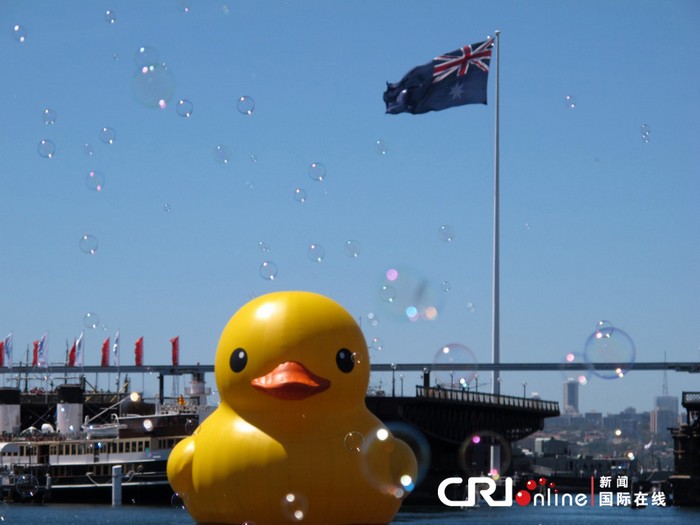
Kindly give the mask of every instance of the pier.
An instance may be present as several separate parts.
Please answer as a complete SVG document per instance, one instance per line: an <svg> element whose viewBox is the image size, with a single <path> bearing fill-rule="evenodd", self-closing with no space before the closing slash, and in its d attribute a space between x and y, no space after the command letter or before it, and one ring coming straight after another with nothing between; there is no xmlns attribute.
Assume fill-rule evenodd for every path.
<svg viewBox="0 0 700 525"><path fill-rule="evenodd" d="M499 448L499 459L495 467L498 475L511 475L511 444L543 428L545 419L560 415L559 403L553 401L475 391L453 385L431 385L431 373L468 370L479 371L542 371L615 370L621 366L613 363L533 363L462 364L409 363L405 364L372 364L371 372L392 373L391 396L382 390L368 391L366 398L367 407L389 427L393 433L410 444L418 456L419 464L425 466L417 487L407 501L414 504L434 504L438 484L447 477L493 473L494 465L490 463L493 447ZM128 395L126 387L120 392L90 391L86 379L94 375L135 376L146 374L156 376L158 383L157 397L149 408L143 403L128 407L129 412L136 413L175 401L165 396L164 389L165 377L189 375L203 388L197 390L184 388L184 397L188 403L201 404L203 400L205 374L214 372L214 365L89 366L73 367L62 365L43 368L21 365L0 369L5 385L13 384L14 388L5 388L8 395L16 396L22 407L22 426L32 425L40 428L42 423L53 423L61 382L74 383L80 378L85 415L93 416L111 405L118 404ZM700 372L700 362L648 362L634 364L626 370L669 370L692 373ZM422 372L422 385L416 385L414 395L396 395L395 380L397 372ZM34 388L32 392L27 391L27 376L32 384L46 383L46 391ZM455 486L454 490L459 491L464 488Z"/></svg>

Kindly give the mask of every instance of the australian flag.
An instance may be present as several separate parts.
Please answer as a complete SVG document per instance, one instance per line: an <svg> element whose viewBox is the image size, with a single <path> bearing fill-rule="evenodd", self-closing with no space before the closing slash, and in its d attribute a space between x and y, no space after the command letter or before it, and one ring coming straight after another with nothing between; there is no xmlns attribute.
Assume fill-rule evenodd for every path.
<svg viewBox="0 0 700 525"><path fill-rule="evenodd" d="M489 67L494 42L492 37L485 41L470 45L434 58L431 62L414 68L405 75L402 80L394 84L387 82L387 89L384 94L387 113L396 114L404 112L420 114L430 111L437 111L456 106L468 104L487 104L487 84Z"/></svg>

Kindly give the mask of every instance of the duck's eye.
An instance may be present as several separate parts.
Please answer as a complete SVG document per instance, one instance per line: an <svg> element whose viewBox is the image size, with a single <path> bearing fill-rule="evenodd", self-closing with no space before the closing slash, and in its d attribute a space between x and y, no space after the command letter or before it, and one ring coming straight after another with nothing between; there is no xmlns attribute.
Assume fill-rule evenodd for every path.
<svg viewBox="0 0 700 525"><path fill-rule="evenodd" d="M233 371L237 373L242 371L245 367L247 363L247 355L246 351L242 348L237 348L232 352L230 359L230 366Z"/></svg>
<svg viewBox="0 0 700 525"><path fill-rule="evenodd" d="M342 372L347 373L351 372L354 367L354 358L352 352L345 348L341 348L338 352L336 356L336 362L338 367Z"/></svg>

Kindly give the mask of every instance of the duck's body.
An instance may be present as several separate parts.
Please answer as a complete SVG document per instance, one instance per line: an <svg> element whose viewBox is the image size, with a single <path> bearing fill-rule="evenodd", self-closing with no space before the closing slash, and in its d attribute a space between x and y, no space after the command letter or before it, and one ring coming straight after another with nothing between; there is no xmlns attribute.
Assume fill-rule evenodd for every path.
<svg viewBox="0 0 700 525"><path fill-rule="evenodd" d="M303 292L282 292L260 297L239 310L224 330L217 351L215 371L222 402L215 412L204 421L195 434L179 443L170 456L167 472L173 489L181 495L189 512L198 523L278 525L296 522L315 525L388 524L393 518L416 477L416 460L410 448L402 441L394 438L363 403L369 374L367 348L361 332L350 315L336 303L320 295Z"/></svg>

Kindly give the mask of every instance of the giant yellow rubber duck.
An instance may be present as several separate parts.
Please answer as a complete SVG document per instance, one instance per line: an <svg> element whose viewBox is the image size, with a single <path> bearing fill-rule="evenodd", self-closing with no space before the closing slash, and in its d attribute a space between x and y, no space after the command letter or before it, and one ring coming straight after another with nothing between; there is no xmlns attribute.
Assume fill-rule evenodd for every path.
<svg viewBox="0 0 700 525"><path fill-rule="evenodd" d="M215 373L221 403L191 436L178 443L168 459L167 473L171 486L182 498L193 519L199 524L324 525L389 524L416 480L417 461L408 444L394 437L365 406L364 399L369 379L369 357L365 340L357 323L345 309L327 297L308 291L275 292L252 300L235 313L222 332L216 352Z"/></svg>

